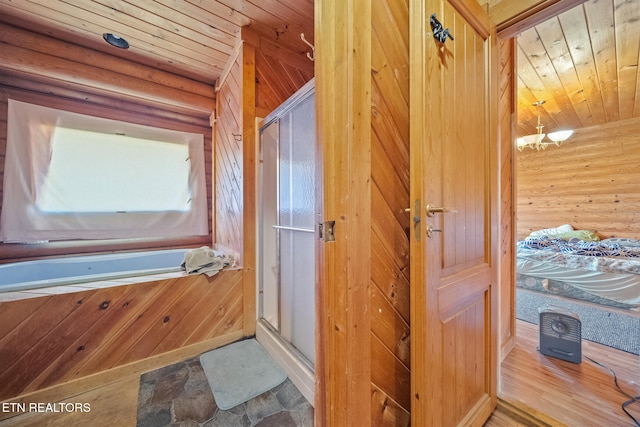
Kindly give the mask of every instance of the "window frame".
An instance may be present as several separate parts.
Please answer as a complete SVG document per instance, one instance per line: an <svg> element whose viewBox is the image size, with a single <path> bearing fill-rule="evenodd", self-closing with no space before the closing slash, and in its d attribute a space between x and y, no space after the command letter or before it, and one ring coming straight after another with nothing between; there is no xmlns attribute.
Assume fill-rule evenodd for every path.
<svg viewBox="0 0 640 427"><path fill-rule="evenodd" d="M20 101L80 114L84 113L95 117L122 121L127 123L202 134L204 139L203 156L205 165L204 172L205 182L203 187L206 218L207 234L186 236L112 239L95 239L91 240L75 239L32 244L12 243L0 243L0 262L16 261L22 259L74 254L109 252L123 250L146 250L181 247L194 247L206 244L211 244L213 232L212 213L213 198L212 189L212 131L208 118L186 114L128 102L117 102L118 106L127 108L115 108L107 103L91 103L42 94L26 94L22 92L11 91L4 100L5 109L8 104L7 97ZM0 146L0 150L7 148Z"/></svg>

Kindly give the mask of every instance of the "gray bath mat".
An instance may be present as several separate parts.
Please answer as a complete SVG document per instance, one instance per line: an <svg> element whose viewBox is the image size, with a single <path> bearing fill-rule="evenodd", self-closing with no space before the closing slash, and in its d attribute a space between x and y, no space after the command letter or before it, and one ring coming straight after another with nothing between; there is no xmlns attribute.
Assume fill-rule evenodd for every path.
<svg viewBox="0 0 640 427"><path fill-rule="evenodd" d="M282 383L287 376L284 370L276 363L262 346L254 339L249 339L231 344L201 355L200 360L217 405L221 410L227 410L245 402Z"/></svg>

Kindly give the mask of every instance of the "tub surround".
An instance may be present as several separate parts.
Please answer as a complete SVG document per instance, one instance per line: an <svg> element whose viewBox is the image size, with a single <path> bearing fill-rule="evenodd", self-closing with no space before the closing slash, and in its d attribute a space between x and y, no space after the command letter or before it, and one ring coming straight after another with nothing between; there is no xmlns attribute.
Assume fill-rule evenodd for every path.
<svg viewBox="0 0 640 427"><path fill-rule="evenodd" d="M13 401L16 397L126 366L176 351L202 344L228 336L238 339L242 336L243 316L242 270L225 270L212 277L179 273L181 277L157 278L140 283L116 284L104 282L5 293L0 300L0 358L3 362L3 369L0 373L0 401Z"/></svg>

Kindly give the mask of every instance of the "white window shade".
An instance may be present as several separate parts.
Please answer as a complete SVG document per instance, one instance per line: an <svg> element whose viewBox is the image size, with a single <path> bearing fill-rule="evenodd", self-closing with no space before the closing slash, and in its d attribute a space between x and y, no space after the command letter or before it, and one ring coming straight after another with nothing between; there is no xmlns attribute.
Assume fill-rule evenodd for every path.
<svg viewBox="0 0 640 427"><path fill-rule="evenodd" d="M29 242L53 240L122 238L171 238L208 234L203 135L151 127L88 116L9 100L7 147L4 177L2 212L0 216L0 238L6 242Z"/></svg>

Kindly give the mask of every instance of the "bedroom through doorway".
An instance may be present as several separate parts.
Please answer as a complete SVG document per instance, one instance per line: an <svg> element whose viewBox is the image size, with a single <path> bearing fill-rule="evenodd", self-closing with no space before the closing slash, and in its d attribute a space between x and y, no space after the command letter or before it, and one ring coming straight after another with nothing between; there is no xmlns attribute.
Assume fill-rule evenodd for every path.
<svg viewBox="0 0 640 427"><path fill-rule="evenodd" d="M581 416L592 422L603 412L623 423L630 420L619 405L628 399L616 389L609 368L614 369L622 386L631 394L639 395L640 361L640 233L640 194L633 183L640 179L636 166L640 160L640 112L634 108L636 91L625 88L637 87L639 14L638 5L616 0L587 1L520 33L516 39L517 105L516 136L519 140L514 151L516 266L516 346L501 365L500 396L504 399L516 398L519 385L512 369L529 369L524 376L530 391L522 393L518 399L533 409L556 417ZM605 368L585 359L578 365L542 355L538 350L538 308L547 304L562 307L580 316L583 354L609 366ZM572 129L572 134L558 145L549 138L549 133ZM585 395L576 406L573 390L583 386ZM549 395L556 396L557 405L549 403ZM640 409L630 406L631 410L640 416ZM567 407L580 408L577 415Z"/></svg>

